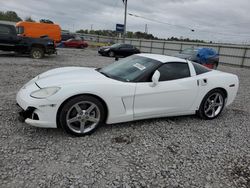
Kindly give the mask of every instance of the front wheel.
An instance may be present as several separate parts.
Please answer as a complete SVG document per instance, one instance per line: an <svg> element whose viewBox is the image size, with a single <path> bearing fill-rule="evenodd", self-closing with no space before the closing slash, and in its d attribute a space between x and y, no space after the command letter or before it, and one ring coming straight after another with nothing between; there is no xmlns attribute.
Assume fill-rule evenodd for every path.
<svg viewBox="0 0 250 188"><path fill-rule="evenodd" d="M116 54L112 51L111 51L108 53L109 57L114 57L115 55Z"/></svg>
<svg viewBox="0 0 250 188"><path fill-rule="evenodd" d="M32 58L36 59L40 59L44 57L44 50L41 48L34 47L31 49L31 53L30 54Z"/></svg>
<svg viewBox="0 0 250 188"><path fill-rule="evenodd" d="M211 91L204 97L204 98L202 101L201 105L200 105L198 113L201 118L204 119L213 119L219 116L221 113L225 105L225 101L226 95L225 97L224 91L223 93L220 89L216 89Z"/></svg>
<svg viewBox="0 0 250 188"><path fill-rule="evenodd" d="M104 122L105 115L105 111L103 106L101 102L96 98L95 97L82 95L83 96L78 96L67 101L62 108L59 116L59 120L60 124L65 131L70 134L77 136L82 136L93 133L97 128L100 124Z"/></svg>

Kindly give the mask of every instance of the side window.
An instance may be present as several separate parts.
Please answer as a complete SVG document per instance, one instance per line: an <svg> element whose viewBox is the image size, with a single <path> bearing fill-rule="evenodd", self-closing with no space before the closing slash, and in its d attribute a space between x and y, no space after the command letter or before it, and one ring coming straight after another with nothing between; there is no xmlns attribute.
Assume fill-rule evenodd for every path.
<svg viewBox="0 0 250 188"><path fill-rule="evenodd" d="M23 34L24 32L24 27L23 26L19 26L15 29L17 29L17 34Z"/></svg>
<svg viewBox="0 0 250 188"><path fill-rule="evenodd" d="M0 25L0 34L3 35L8 35L12 32L11 31L8 27Z"/></svg>
<svg viewBox="0 0 250 188"><path fill-rule="evenodd" d="M199 75L210 71L210 69L209 69L204 66L197 63L192 62L193 65L196 72L196 75Z"/></svg>
<svg viewBox="0 0 250 188"><path fill-rule="evenodd" d="M134 47L131 45L127 45L126 48L132 49Z"/></svg>
<svg viewBox="0 0 250 188"><path fill-rule="evenodd" d="M130 47L132 46L128 44L125 44L121 45L121 48L126 49L132 48Z"/></svg>
<svg viewBox="0 0 250 188"><path fill-rule="evenodd" d="M161 66L158 70L160 73L160 80L158 81L168 81L178 79L189 77L190 77L190 72L189 67L187 63L175 62L171 63L166 63Z"/></svg>

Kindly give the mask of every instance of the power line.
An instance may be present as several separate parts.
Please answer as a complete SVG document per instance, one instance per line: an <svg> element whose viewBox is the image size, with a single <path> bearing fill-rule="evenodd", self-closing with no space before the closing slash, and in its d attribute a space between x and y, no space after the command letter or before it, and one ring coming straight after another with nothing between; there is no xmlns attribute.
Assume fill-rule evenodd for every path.
<svg viewBox="0 0 250 188"><path fill-rule="evenodd" d="M134 17L136 17L140 18L154 22L168 25L178 27L187 29L193 32L196 31L194 29L186 26L173 24L165 22L160 21L150 18L149 18L142 16L130 13L127 14Z"/></svg>
<svg viewBox="0 0 250 188"><path fill-rule="evenodd" d="M207 31L199 29L196 29L189 27L181 25L173 24L166 22L161 21L150 18L149 18L142 16L136 14L128 13L129 16L131 16L135 17L140 18L154 22L163 24L176 27L187 29L193 32L197 31L199 32L208 33L222 35L232 36L239 37L239 36L246 37L250 37L250 35L248 34L239 34L227 33L221 32L211 31Z"/></svg>

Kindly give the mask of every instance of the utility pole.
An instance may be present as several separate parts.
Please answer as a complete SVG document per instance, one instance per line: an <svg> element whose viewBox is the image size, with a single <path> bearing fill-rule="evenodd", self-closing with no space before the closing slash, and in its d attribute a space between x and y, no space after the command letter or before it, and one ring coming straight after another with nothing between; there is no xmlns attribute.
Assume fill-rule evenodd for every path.
<svg viewBox="0 0 250 188"><path fill-rule="evenodd" d="M148 26L149 25L145 24L145 33L148 34Z"/></svg>
<svg viewBox="0 0 250 188"><path fill-rule="evenodd" d="M123 0L124 6L125 4L125 9L124 22L124 28L123 39L123 43L125 43L126 32L126 28L127 16L127 0Z"/></svg>

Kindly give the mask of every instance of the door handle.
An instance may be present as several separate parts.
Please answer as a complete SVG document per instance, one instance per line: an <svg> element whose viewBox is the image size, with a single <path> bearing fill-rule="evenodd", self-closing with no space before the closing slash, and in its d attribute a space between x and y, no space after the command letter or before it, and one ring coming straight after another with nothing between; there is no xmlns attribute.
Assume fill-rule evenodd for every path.
<svg viewBox="0 0 250 188"><path fill-rule="evenodd" d="M199 81L201 81L201 86L205 86L209 83L208 82L207 78L203 78Z"/></svg>

